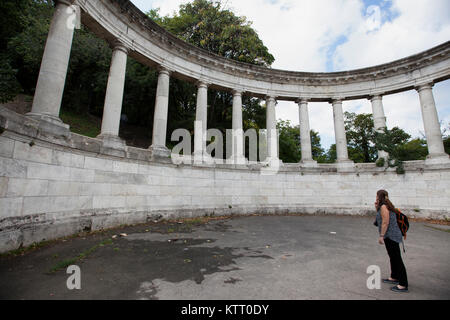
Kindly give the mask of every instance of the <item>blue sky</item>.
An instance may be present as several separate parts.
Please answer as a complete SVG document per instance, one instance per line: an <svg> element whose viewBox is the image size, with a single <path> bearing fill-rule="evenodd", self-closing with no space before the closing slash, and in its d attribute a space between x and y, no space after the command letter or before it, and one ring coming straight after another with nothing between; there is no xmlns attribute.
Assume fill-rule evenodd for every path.
<svg viewBox="0 0 450 320"><path fill-rule="evenodd" d="M258 0L221 0L225 7L253 22L253 26L276 60L272 67L280 69L314 72L327 72L348 70L376 65L409 56L450 40L450 0ZM383 100L388 127L399 126L415 137L424 132L418 96L414 90L403 93L385 96ZM331 107L326 103L309 103L311 128L319 132L324 147L328 148L334 141L334 131ZM444 82L436 84L433 90L440 120L445 123L450 123L450 79ZM159 8L162 15L173 14L181 3L190 2L186 0L131 0L135 5L144 11L154 8ZM277 110L277 117L298 125L298 106L291 102L278 101ZM371 113L370 102L366 100L344 101L344 111Z"/></svg>

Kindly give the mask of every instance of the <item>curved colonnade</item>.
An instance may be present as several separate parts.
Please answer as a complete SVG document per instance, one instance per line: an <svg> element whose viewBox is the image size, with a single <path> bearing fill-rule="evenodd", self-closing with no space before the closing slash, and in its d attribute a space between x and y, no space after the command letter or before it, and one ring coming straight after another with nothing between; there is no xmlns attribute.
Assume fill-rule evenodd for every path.
<svg viewBox="0 0 450 320"><path fill-rule="evenodd" d="M444 218L449 212L450 159L444 150L432 88L434 83L448 79L450 75L450 41L413 56L378 66L344 72L312 73L277 70L233 61L210 53L181 41L157 25L127 0L56 0L56 7L44 53L31 113L21 116L0 108L0 122L5 130L0 137L1 162L0 217L0 251L41 240L69 234L85 229L98 229L124 223L142 222L157 216L171 216L207 214L312 212L364 214L371 211L374 194L379 187L386 187L396 199L396 203L417 216ZM418 90L429 154L426 160L406 163L406 174L401 176L372 164L354 164L348 157L342 105L348 100L365 98L371 101L376 130L386 127L382 96L412 89ZM73 24L79 12L83 23L95 33L109 42L113 52L107 86L101 133L95 140L70 133L69 127L59 119L59 115L74 31ZM208 88L230 91L233 95L233 132L242 130L242 94L266 99L268 139L266 163L247 163L242 150L243 136L233 139L233 164L206 164L207 92ZM155 108L152 145L146 150L129 147L118 137L124 87L127 55L159 71ZM169 84L172 77L196 83L198 88L196 119L203 126L195 131L194 156L200 156L200 162L182 166L171 163L166 145ZM275 175L262 174L261 168L278 162L278 135L269 133L276 127L275 105L277 100L295 101L299 106L299 112L302 159L299 164L281 164ZM327 101L332 105L337 151L337 163L330 165L317 164L312 157L309 127L308 105L310 101ZM382 151L378 157L386 157Z"/></svg>

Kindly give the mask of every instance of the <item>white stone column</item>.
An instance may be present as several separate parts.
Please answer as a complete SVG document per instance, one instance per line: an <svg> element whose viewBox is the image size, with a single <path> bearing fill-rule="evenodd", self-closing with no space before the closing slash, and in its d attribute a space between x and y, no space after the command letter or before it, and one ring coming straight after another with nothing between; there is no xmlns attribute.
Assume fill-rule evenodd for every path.
<svg viewBox="0 0 450 320"><path fill-rule="evenodd" d="M300 132L301 154L301 163L307 165L314 165L318 163L313 160L312 153L312 148L310 132L309 116L308 107L308 99L304 98L300 98L297 102L299 106L299 122Z"/></svg>
<svg viewBox="0 0 450 320"><path fill-rule="evenodd" d="M207 126L207 94L208 84L200 80L197 84L198 89L197 94L196 117L194 128L194 162L196 163L203 162L206 156Z"/></svg>
<svg viewBox="0 0 450 320"><path fill-rule="evenodd" d="M333 98L332 101L333 113L335 133L336 145L337 159L338 171L344 171L353 168L353 162L349 160L345 127L343 112L342 103L342 98Z"/></svg>
<svg viewBox="0 0 450 320"><path fill-rule="evenodd" d="M119 138L120 121L124 91L126 68L128 50L121 42L117 41L114 44L113 49L109 75L108 80L102 121L101 132L98 138L102 139L105 146L113 148L120 148L125 145L122 139Z"/></svg>
<svg viewBox="0 0 450 320"><path fill-rule="evenodd" d="M419 95L422 114L429 155L427 157L427 162L436 162L449 161L449 155L446 154L443 143L441 130L432 90L433 84L429 83L418 86L416 89Z"/></svg>
<svg viewBox="0 0 450 320"><path fill-rule="evenodd" d="M385 117L383 105L382 100L382 96L380 95L376 95L372 96L370 100L371 100L373 116L374 124L374 128L376 132L382 133L384 132L384 128L386 128L386 117ZM388 157L388 153L382 150L378 150L378 158L383 158L387 159Z"/></svg>
<svg viewBox="0 0 450 320"><path fill-rule="evenodd" d="M267 157L266 161L273 164L279 162L278 135L276 125L276 110L275 112L276 101L275 97L269 95L266 99L266 118L267 140Z"/></svg>
<svg viewBox="0 0 450 320"><path fill-rule="evenodd" d="M77 12L71 6L71 1L65 0L56 0L56 8L51 23L44 51L32 106L31 112L27 114L31 118L39 120L47 129L59 131L69 131L69 126L65 124L60 120L59 116L69 61L74 31L73 22L71 26L70 24Z"/></svg>
<svg viewBox="0 0 450 320"><path fill-rule="evenodd" d="M242 105L242 91L238 90L233 90L233 98L232 121L232 156L232 160L234 164L245 164L246 162L244 151L244 139L243 128Z"/></svg>
<svg viewBox="0 0 450 320"><path fill-rule="evenodd" d="M155 106L153 126L153 133L152 144L150 148L152 152L152 156L167 157L171 154L166 145L167 124L168 114L169 90L170 78L170 71L165 68L161 67L159 70L158 82L157 86Z"/></svg>

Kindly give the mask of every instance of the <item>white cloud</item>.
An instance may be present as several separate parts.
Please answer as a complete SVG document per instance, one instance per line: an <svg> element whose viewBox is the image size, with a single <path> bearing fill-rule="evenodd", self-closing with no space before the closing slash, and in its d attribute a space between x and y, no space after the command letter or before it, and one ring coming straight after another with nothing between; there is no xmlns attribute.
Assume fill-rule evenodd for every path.
<svg viewBox="0 0 450 320"><path fill-rule="evenodd" d="M429 49L450 39L450 0L382 0L366 8L362 0L245 0L222 0L222 4L231 9L238 15L247 17L253 24L254 28L275 58L274 68L301 71L317 72L347 70L371 66L392 61ZM388 127L399 126L414 136L418 136L423 129L419 100L415 90L384 97L384 104ZM334 141L334 131L331 105L327 103L311 103L309 108L311 128L320 132L323 144L327 149ZM435 86L434 93L440 119L450 123L450 80ZM190 2L187 0L132 0L142 10L159 7L162 15L172 14L178 10L179 4ZM279 101L276 109L278 118L291 121L294 125L298 125L298 106L292 102ZM349 111L371 113L370 102L366 100L344 101L343 108Z"/></svg>
<svg viewBox="0 0 450 320"><path fill-rule="evenodd" d="M431 1L415 0L394 0L390 10L396 12L398 15L394 20L385 22L376 32L370 32L364 27L358 28L347 36L348 40L347 42L338 46L333 59L334 65L336 70L345 70L366 67L388 62L398 59L423 51L440 44L450 39L450 2L447 0L435 0ZM366 18L370 21L371 18Z"/></svg>
<svg viewBox="0 0 450 320"><path fill-rule="evenodd" d="M370 5L366 10L366 27L367 31L372 31L377 30L380 28L381 24L381 10L379 6L375 5Z"/></svg>
<svg viewBox="0 0 450 320"><path fill-rule="evenodd" d="M276 59L273 68L302 71L326 71L327 49L339 36L348 32L361 22L360 12L362 5L359 1L349 0L296 1L282 0L271 3L261 0L252 1L230 1L230 6L239 15L246 16L253 24L260 37Z"/></svg>

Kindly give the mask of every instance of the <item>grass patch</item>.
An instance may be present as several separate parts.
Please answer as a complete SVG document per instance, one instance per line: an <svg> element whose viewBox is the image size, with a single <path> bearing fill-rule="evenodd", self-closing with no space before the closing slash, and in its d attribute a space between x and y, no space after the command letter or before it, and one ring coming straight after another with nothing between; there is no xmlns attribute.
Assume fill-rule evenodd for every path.
<svg viewBox="0 0 450 320"><path fill-rule="evenodd" d="M74 258L64 260L59 262L49 270L50 273L54 273L71 265L86 258L91 254L97 250L97 249L106 245L112 244L114 242L110 239L106 239L98 244L84 251Z"/></svg>
<svg viewBox="0 0 450 320"><path fill-rule="evenodd" d="M180 220L180 222L182 222L186 224L194 225L198 225L208 223L209 221L216 220L224 220L227 218L225 217L215 217L215 218L207 216L202 216L204 217L199 217L184 219Z"/></svg>
<svg viewBox="0 0 450 320"><path fill-rule="evenodd" d="M22 255L29 252L45 247L57 241L58 240L46 240L38 243L34 243L26 247L22 247L3 253L0 254L0 257L4 257L17 256Z"/></svg>
<svg viewBox="0 0 450 320"><path fill-rule="evenodd" d="M94 138L100 134L101 128L101 119L97 118L90 115L82 114L75 113L74 111L65 110L61 110L60 117L62 121L70 126L70 130L75 133L86 136Z"/></svg>

